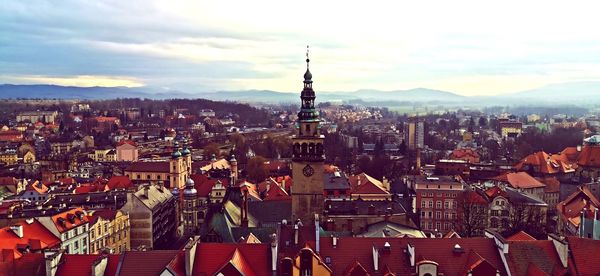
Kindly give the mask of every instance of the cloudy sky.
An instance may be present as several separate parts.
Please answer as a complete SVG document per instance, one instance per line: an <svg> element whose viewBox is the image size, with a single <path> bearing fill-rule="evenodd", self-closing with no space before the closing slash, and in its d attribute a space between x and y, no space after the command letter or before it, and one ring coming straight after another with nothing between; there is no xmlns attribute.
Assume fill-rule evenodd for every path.
<svg viewBox="0 0 600 276"><path fill-rule="evenodd" d="M209 92L221 90L265 89L296 93L301 87L306 45L310 44L311 67L317 91L351 91L361 89L377 89L388 90L422 87L451 91L464 95L492 95L536 88L547 84L578 81L600 80L600 2L593 1L477 1L358 1L356 5L343 1L185 1L111 0L74 1L1 0L0 5L0 83L45 83L82 86L144 86L193 92Z"/></svg>

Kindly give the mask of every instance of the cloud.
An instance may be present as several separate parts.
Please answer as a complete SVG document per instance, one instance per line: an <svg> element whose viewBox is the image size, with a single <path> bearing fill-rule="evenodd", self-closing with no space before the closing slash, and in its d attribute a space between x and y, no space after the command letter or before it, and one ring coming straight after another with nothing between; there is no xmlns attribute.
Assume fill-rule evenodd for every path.
<svg viewBox="0 0 600 276"><path fill-rule="evenodd" d="M103 80L107 85L121 79L156 87L166 86L193 92L211 90L264 89L287 91L299 91L304 67L305 44L310 44L313 75L316 89L334 91L368 88L392 90L425 87L454 91L464 94L496 94L528 89L550 83L600 79L600 39L596 30L600 20L595 14L600 4L592 1L584 1L577 4L530 1L505 1L497 3L470 1L432 2L427 1L407 2L396 1L368 3L352 3L340 1L308 1L296 2L266 1L146 1L138 0L56 1L33 0L29 1L4 1L0 9L0 78L6 81L48 81L52 83Z"/></svg>

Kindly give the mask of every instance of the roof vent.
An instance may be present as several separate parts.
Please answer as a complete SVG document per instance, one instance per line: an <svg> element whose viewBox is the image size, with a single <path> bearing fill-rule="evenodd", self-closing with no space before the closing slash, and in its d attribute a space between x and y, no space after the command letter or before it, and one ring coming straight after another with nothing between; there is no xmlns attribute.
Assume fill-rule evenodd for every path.
<svg viewBox="0 0 600 276"><path fill-rule="evenodd" d="M391 246L389 242L386 241L384 245L384 250L391 250Z"/></svg>
<svg viewBox="0 0 600 276"><path fill-rule="evenodd" d="M455 244L453 250L453 252L458 253L464 253L464 249L458 244Z"/></svg>

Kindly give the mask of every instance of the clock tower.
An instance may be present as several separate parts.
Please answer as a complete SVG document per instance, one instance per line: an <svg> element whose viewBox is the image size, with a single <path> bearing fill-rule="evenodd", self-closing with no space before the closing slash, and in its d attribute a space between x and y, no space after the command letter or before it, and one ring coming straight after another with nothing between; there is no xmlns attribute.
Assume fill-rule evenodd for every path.
<svg viewBox="0 0 600 276"><path fill-rule="evenodd" d="M312 87L312 75L309 68L308 50L307 53L307 69L304 75L304 87L301 93L301 109L298 114L297 129L296 135L293 139L293 153L292 164L293 184L291 193L292 199L292 212L293 220L300 219L304 224L308 224L314 220L314 214L322 214L324 202L324 148L323 144L324 140L324 136L320 134L320 122L319 113L314 107L315 93Z"/></svg>

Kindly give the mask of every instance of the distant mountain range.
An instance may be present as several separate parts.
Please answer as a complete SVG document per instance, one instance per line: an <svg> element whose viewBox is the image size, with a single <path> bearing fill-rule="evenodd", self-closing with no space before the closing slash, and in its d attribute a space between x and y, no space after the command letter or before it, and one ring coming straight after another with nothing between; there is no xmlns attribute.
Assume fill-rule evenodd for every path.
<svg viewBox="0 0 600 276"><path fill-rule="evenodd" d="M388 105L414 103L447 104L453 105L464 104L500 105L527 104L591 104L600 103L600 82L573 82L569 83L554 84L531 90L505 94L501 96L462 96L451 92L421 88L387 91L368 89L346 92L342 91L330 92L317 91L318 102L359 102L376 103L380 105ZM50 85L25 85L4 84L0 86L0 98L4 99L27 98L53 98L94 100L120 98L147 98L156 99L179 98L203 98L220 101L226 101L276 103L294 103L298 101L300 92L281 92L266 90L225 91L198 93L188 93L177 91L167 91L146 87L129 88L125 87L81 87Z"/></svg>

